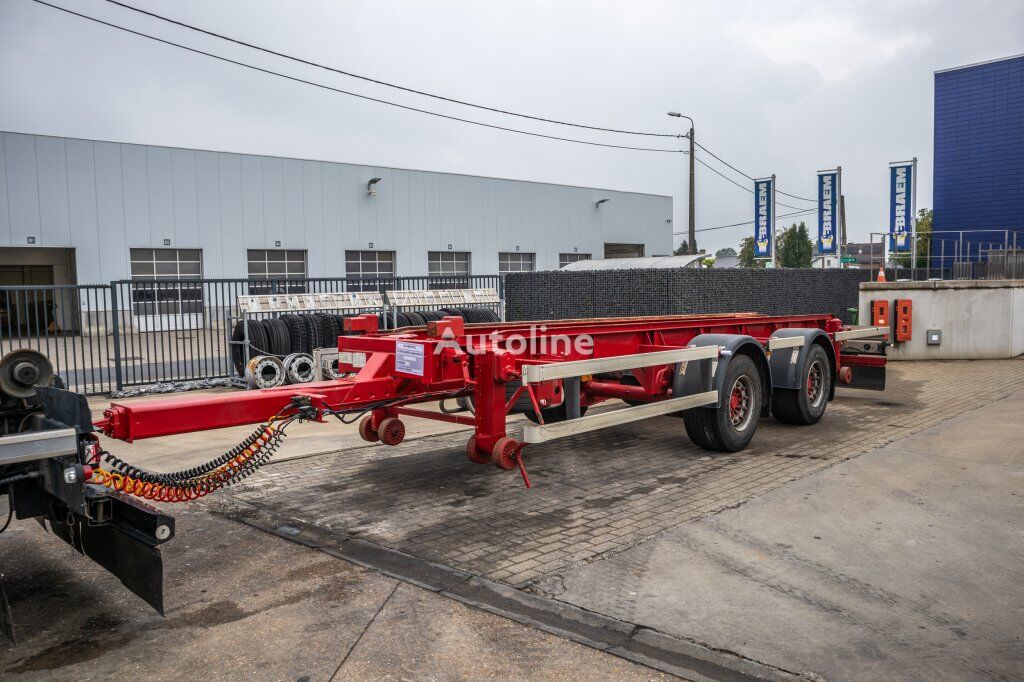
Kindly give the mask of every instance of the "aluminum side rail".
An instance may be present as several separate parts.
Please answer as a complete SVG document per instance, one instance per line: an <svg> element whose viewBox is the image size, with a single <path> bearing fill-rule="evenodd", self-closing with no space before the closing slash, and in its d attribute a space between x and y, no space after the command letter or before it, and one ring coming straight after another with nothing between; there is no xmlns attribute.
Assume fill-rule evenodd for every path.
<svg viewBox="0 0 1024 682"><path fill-rule="evenodd" d="M545 425L535 425L529 424L524 427L523 442L530 444L541 443L555 439L574 435L692 408L715 403L719 398L717 391L709 391L701 393L659 401L633 407L611 410L602 413Z"/></svg>
<svg viewBox="0 0 1024 682"><path fill-rule="evenodd" d="M889 327L863 327L840 331L834 332L834 338L837 342L881 336L888 336L890 332Z"/></svg>
<svg viewBox="0 0 1024 682"><path fill-rule="evenodd" d="M772 337L768 339L767 345L767 349L771 351L788 348L804 347L806 339L802 336L793 336L791 337Z"/></svg>
<svg viewBox="0 0 1024 682"><path fill-rule="evenodd" d="M539 365L523 365L522 380L524 385L546 381L614 371L618 371L697 360L718 358L721 350L716 346L701 346L703 347L686 348L584 360L563 362Z"/></svg>

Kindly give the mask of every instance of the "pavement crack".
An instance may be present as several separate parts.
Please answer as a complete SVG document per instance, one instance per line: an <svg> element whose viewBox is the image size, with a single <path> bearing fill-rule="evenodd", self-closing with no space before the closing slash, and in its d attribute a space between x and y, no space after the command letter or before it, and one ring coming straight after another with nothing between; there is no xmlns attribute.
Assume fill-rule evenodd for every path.
<svg viewBox="0 0 1024 682"><path fill-rule="evenodd" d="M387 597L380 605L374 614L361 631L341 661L330 679L334 680L364 636L382 612L385 607L395 594L403 582L396 579L396 584Z"/></svg>

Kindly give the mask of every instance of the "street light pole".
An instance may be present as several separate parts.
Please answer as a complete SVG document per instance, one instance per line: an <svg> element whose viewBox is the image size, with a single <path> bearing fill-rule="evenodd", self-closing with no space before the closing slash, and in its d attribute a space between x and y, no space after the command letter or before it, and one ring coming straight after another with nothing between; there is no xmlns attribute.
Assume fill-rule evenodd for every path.
<svg viewBox="0 0 1024 682"><path fill-rule="evenodd" d="M689 177L688 210L688 241L689 253L692 255L697 253L695 222L695 142L694 123L692 118L677 112L668 112L668 115L673 117L686 118L690 123L690 128L687 136L689 139Z"/></svg>

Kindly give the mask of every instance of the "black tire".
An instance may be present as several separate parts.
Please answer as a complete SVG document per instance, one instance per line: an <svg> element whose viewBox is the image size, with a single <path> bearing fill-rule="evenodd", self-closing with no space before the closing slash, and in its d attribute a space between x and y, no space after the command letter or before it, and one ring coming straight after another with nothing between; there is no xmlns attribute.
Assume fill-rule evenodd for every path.
<svg viewBox="0 0 1024 682"><path fill-rule="evenodd" d="M441 320L443 316L440 311L432 310L427 310L425 311L420 311L420 314L424 317L427 322L433 321L437 321Z"/></svg>
<svg viewBox="0 0 1024 682"><path fill-rule="evenodd" d="M337 339L339 335L336 323L333 315L325 314L318 314L318 319L321 329L320 347L337 349Z"/></svg>
<svg viewBox="0 0 1024 682"><path fill-rule="evenodd" d="M694 408L683 412L686 433L695 444L705 449L723 452L736 452L745 448L752 438L757 428L762 402L762 390L760 374L753 360L745 355L736 355L726 369L721 406L717 408ZM734 415L731 403L736 390L741 391L743 408ZM738 423L734 423L734 417L738 419Z"/></svg>
<svg viewBox="0 0 1024 682"><path fill-rule="evenodd" d="M244 324L248 327L249 351L249 358L271 353L271 344L263 324L256 320L246 320ZM231 345L231 358L232 364L238 376L244 376L244 351L242 343ZM240 342L244 340L245 333L242 320L235 325L232 335L232 341Z"/></svg>
<svg viewBox="0 0 1024 682"><path fill-rule="evenodd" d="M539 423L529 395L524 391L517 399L510 411L512 413L522 413L535 424ZM552 423L564 421L568 418L566 406L564 402L560 405L548 408L542 408L542 413L545 423ZM506 387L506 402L511 399L521 385L517 383L508 383ZM580 406L580 416L584 416L587 410L587 406Z"/></svg>
<svg viewBox="0 0 1024 682"><path fill-rule="evenodd" d="M250 359L258 355L267 355L271 353L269 340L264 327L259 320L247 320L247 328L250 348L249 355Z"/></svg>
<svg viewBox="0 0 1024 682"><path fill-rule="evenodd" d="M285 324L288 330L289 338L289 354L296 353L305 353L309 345L308 340L308 333L305 325L297 315L285 315L280 318Z"/></svg>
<svg viewBox="0 0 1024 682"><path fill-rule="evenodd" d="M568 419L566 404L561 405L549 408L543 408L542 413L545 424L549 424L564 421ZM530 403L529 407L523 410L523 414L532 422L536 424L540 423ZM585 416L588 406L580 405L580 417ZM528 403L530 398L527 398Z"/></svg>
<svg viewBox="0 0 1024 682"><path fill-rule="evenodd" d="M785 423L799 425L810 425L818 422L824 414L828 403L832 375L828 355L820 345L814 344L810 348L800 371L800 389L787 389L779 388L774 390L772 402L772 414L778 420Z"/></svg>
<svg viewBox="0 0 1024 682"><path fill-rule="evenodd" d="M242 376L244 369L244 350L240 342L242 342L244 337L244 321L240 320L235 325L231 337L231 341L236 342L230 345L230 353L232 365L237 375Z"/></svg>
<svg viewBox="0 0 1024 682"><path fill-rule="evenodd" d="M290 342L287 327L283 322L275 318L268 318L260 321L267 335L269 354L282 357L288 355L290 350Z"/></svg>
<svg viewBox="0 0 1024 682"><path fill-rule="evenodd" d="M308 346L303 352L312 355L314 350L320 347L321 335L322 334L319 322L315 315L310 314L306 314L300 316L306 327L308 339Z"/></svg>

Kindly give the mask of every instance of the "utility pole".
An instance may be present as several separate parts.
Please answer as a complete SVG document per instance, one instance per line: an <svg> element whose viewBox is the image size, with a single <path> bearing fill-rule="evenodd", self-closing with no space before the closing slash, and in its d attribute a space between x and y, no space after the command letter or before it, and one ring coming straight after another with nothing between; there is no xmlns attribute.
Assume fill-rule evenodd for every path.
<svg viewBox="0 0 1024 682"><path fill-rule="evenodd" d="M842 258L846 251L847 236L846 231L845 195L840 194L839 200L840 220L840 237L839 252L840 258L839 267L842 268L843 266Z"/></svg>
<svg viewBox="0 0 1024 682"><path fill-rule="evenodd" d="M771 259L773 268L778 268L780 264L778 256L779 246L776 240L776 174L771 174L771 184L772 190L771 199L771 227L770 225L771 235L772 252Z"/></svg>
<svg viewBox="0 0 1024 682"><path fill-rule="evenodd" d="M690 128L687 136L689 139L689 182L688 205L688 238L689 254L693 255L698 253L696 241L695 214L695 142L694 123L692 118L677 112L668 112L668 115L673 117L686 118L690 123Z"/></svg>

